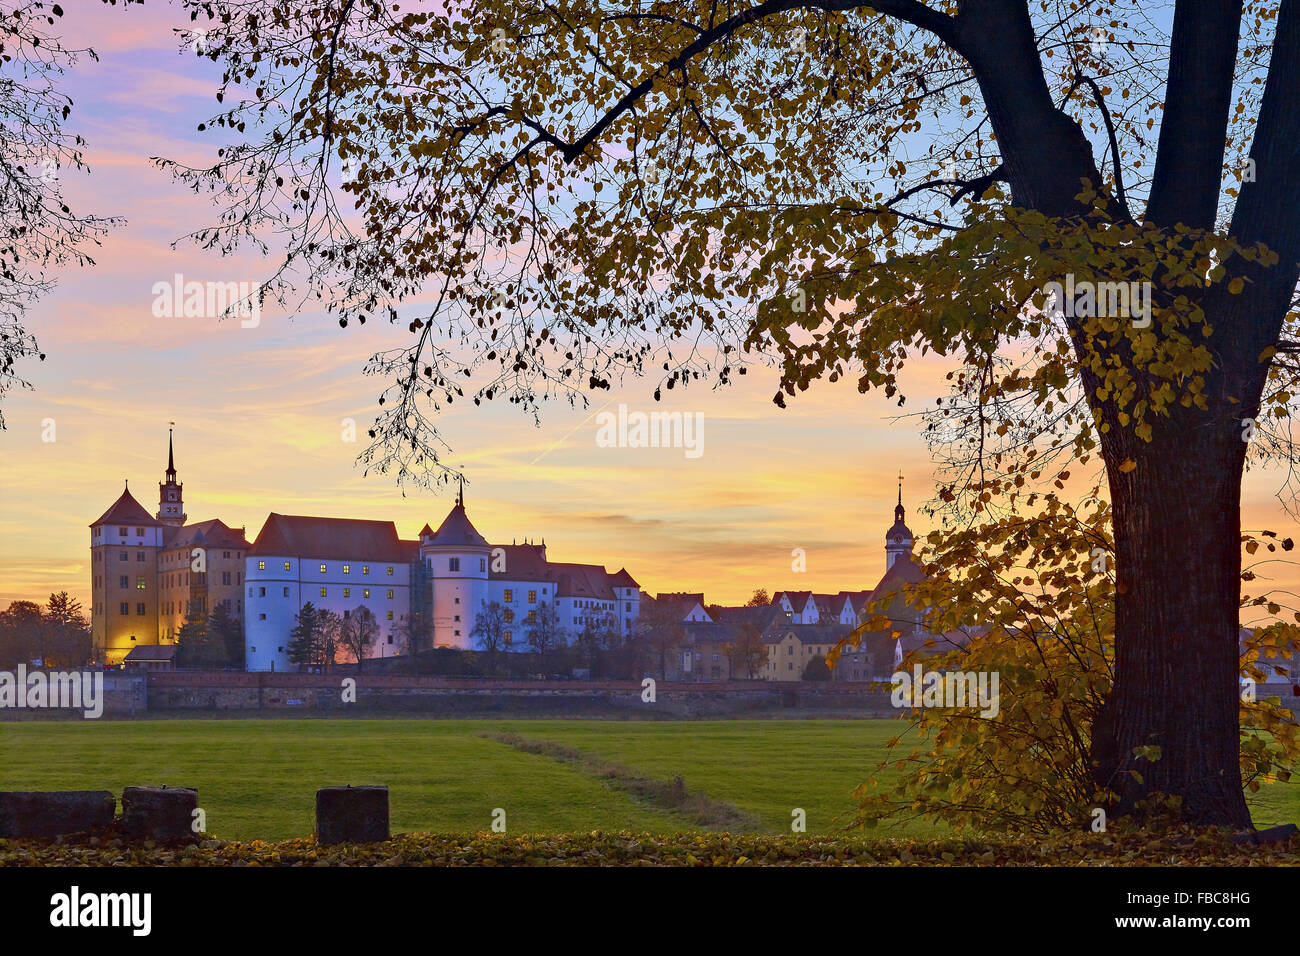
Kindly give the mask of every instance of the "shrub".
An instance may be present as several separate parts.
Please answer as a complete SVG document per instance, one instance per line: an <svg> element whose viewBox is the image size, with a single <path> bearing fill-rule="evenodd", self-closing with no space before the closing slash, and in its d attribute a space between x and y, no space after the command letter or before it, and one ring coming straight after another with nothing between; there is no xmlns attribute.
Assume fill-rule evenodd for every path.
<svg viewBox="0 0 1300 956"><path fill-rule="evenodd" d="M857 789L859 825L919 816L978 831L1044 833L1089 826L1097 809L1113 803L1112 781L1096 782L1089 753L1091 726L1112 685L1114 656L1113 565L1109 532L1109 506L1094 493L1077 509L1050 495L1036 516L1003 518L948 535L930 534L924 581L901 589L903 602L923 617L931 638L923 650L907 654L902 666L907 671L924 658L926 669L998 673L1000 706L994 718L981 717L976 709L913 708L909 727L887 743L892 749L910 743L914 749L879 765L899 772L898 780L883 789L875 778ZM1287 780L1299 749L1295 716L1276 698L1241 702L1242 785L1253 791L1265 780ZM1243 674L1259 682L1278 657L1294 653L1300 628L1277 622L1252 634L1243 657ZM891 628L889 595L869 606L864 623L829 656L833 665L847 644L866 633ZM1244 597L1243 605L1263 605L1275 616L1282 608L1265 598ZM1253 554L1260 541L1246 534L1242 544ZM1141 756L1158 760L1159 747L1145 747ZM1145 809L1177 812L1177 803Z"/></svg>

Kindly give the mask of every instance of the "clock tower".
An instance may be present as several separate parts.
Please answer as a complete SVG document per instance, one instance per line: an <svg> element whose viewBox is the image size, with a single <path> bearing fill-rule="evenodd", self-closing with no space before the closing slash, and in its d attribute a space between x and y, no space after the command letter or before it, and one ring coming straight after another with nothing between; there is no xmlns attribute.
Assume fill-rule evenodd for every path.
<svg viewBox="0 0 1300 956"><path fill-rule="evenodd" d="M159 484L159 509L156 516L157 520L165 525L180 527L184 525L187 517L184 512L183 499L183 485L176 480L177 475L174 463L172 436L172 429L169 428L169 459L164 482Z"/></svg>
<svg viewBox="0 0 1300 956"><path fill-rule="evenodd" d="M899 475L899 492L898 503L895 509L895 524L886 532L886 569L891 568L898 559L905 556L910 560L913 546L913 535L910 529L904 524L905 512L901 499L901 490L902 476Z"/></svg>

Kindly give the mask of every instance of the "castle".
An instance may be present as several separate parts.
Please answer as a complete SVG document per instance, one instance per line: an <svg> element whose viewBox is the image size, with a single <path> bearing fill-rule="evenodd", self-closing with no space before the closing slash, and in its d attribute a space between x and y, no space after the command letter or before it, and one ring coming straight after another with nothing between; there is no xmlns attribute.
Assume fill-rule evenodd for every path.
<svg viewBox="0 0 1300 956"><path fill-rule="evenodd" d="M381 628L370 657L394 656L406 650L405 631L414 615L430 623L431 646L470 649L477 611L486 603L498 602L504 610L506 649L527 649L529 629L544 608L554 608L561 628L580 630L589 623L610 622L621 636L631 632L640 614L640 586L624 568L612 574L602 566L548 561L545 544L492 545L475 529L466 512L462 487L452 508L435 532L426 524L415 540L400 539L394 522L271 514L251 545L244 530L214 519L189 524L169 433L168 465L159 489L158 511L152 516L126 489L91 527L92 577L92 637L96 662L118 666L135 647L174 646L188 610L204 616L221 606L243 625L246 670L291 670L287 646L298 610L308 602L344 616L366 606Z"/></svg>

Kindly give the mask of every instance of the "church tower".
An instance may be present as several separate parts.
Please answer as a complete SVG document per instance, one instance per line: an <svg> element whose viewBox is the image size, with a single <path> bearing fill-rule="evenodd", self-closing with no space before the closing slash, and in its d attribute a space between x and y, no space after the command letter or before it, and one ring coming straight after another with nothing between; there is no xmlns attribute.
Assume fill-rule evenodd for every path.
<svg viewBox="0 0 1300 956"><path fill-rule="evenodd" d="M164 482L159 484L159 508L155 518L164 525L179 527L185 524L187 516L184 512L183 499L183 485L176 480L177 474L174 464L172 429L169 428L169 459Z"/></svg>
<svg viewBox="0 0 1300 956"><path fill-rule="evenodd" d="M898 504L895 509L895 521L892 527L887 531L885 544L886 558L886 570L890 569L900 557L906 556L910 561L913 543L913 534L904 522L905 511L901 501L901 487L902 477L900 473L899 480Z"/></svg>

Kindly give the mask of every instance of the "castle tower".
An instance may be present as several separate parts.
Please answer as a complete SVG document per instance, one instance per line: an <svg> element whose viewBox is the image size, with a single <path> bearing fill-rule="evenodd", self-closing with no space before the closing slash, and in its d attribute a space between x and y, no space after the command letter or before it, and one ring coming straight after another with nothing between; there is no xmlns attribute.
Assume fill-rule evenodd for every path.
<svg viewBox="0 0 1300 956"><path fill-rule="evenodd" d="M892 527L887 531L885 544L886 558L886 570L892 567L899 558L905 556L910 560L913 543L913 534L904 522L905 510L901 501L901 487L902 477L900 473L899 480L898 504L895 509L895 521Z"/></svg>
<svg viewBox="0 0 1300 956"><path fill-rule="evenodd" d="M176 480L177 475L174 463L172 436L172 429L169 428L169 459L164 482L159 484L159 508L155 518L164 525L179 527L185 524L187 516L184 512L183 497L183 485Z"/></svg>
<svg viewBox="0 0 1300 956"><path fill-rule="evenodd" d="M164 525L153 517L134 498L127 488L104 514L90 526L92 559L92 639L95 662L118 665L135 645L156 643L158 631L157 571L158 555L164 544Z"/></svg>
<svg viewBox="0 0 1300 956"><path fill-rule="evenodd" d="M464 507L462 482L456 504L433 535L422 532L420 551L422 561L429 567L432 581L433 646L438 647L473 648L472 634L476 614L489 595L489 579L488 562L492 548L469 520Z"/></svg>

